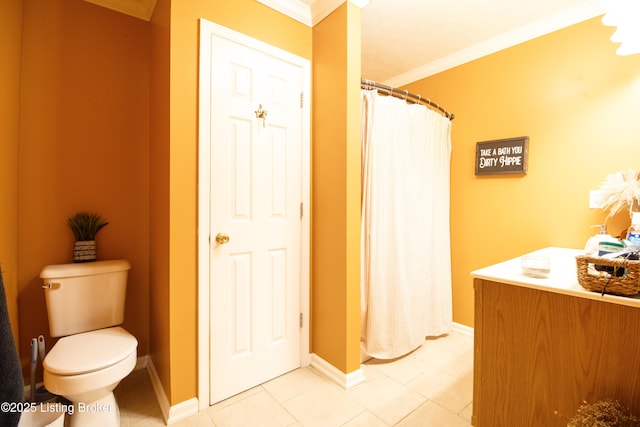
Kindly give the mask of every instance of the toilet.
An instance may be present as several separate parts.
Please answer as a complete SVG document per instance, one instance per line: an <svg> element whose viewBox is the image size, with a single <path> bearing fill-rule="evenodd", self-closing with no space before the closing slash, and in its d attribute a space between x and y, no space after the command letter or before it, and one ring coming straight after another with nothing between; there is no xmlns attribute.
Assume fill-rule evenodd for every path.
<svg viewBox="0 0 640 427"><path fill-rule="evenodd" d="M137 339L120 326L123 321L127 279L130 262L123 260L111 260L82 263L51 265L45 267L39 276L43 279L49 326L51 337L61 337L44 358L44 385L49 392L64 397L73 404L66 412L70 426L120 426L119 409L113 393L114 388L135 368L137 357Z"/></svg>

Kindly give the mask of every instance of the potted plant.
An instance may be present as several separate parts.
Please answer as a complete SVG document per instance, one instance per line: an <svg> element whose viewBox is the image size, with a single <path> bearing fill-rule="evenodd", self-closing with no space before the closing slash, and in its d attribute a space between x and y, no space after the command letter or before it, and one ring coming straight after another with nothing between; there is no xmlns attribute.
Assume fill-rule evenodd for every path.
<svg viewBox="0 0 640 427"><path fill-rule="evenodd" d="M98 214L80 212L67 219L67 223L71 229L75 237L74 250L74 262L88 262L97 260L97 248L95 236L108 222L104 221Z"/></svg>

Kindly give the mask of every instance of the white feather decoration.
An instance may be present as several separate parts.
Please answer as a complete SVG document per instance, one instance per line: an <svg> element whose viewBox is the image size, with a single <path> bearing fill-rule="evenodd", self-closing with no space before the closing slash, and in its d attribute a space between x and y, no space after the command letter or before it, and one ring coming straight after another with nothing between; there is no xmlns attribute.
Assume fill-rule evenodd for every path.
<svg viewBox="0 0 640 427"><path fill-rule="evenodd" d="M600 187L602 208L608 212L607 219L613 216L624 208L628 208L631 217L634 211L640 210L640 171L631 169L622 171L609 175Z"/></svg>

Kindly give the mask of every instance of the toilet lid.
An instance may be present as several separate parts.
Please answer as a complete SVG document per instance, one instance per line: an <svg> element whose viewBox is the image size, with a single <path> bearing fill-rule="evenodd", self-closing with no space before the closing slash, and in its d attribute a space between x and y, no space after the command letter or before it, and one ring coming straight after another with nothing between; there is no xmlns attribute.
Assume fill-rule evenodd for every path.
<svg viewBox="0 0 640 427"><path fill-rule="evenodd" d="M114 327L63 337L57 342L46 356L43 363L44 368L51 373L59 375L76 375L106 368L123 360L136 350L137 344L136 338L120 327Z"/></svg>

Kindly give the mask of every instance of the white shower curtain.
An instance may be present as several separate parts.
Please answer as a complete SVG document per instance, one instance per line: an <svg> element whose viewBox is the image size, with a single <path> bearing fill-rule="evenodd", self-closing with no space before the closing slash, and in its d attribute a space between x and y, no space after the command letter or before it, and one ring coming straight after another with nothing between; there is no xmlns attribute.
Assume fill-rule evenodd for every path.
<svg viewBox="0 0 640 427"><path fill-rule="evenodd" d="M372 357L386 359L399 357L419 347L427 336L435 336L450 332L452 324L452 306L449 207L451 140L451 120L421 105L408 104L402 99L378 95L376 91L362 90L362 171L361 338L363 350Z"/></svg>

